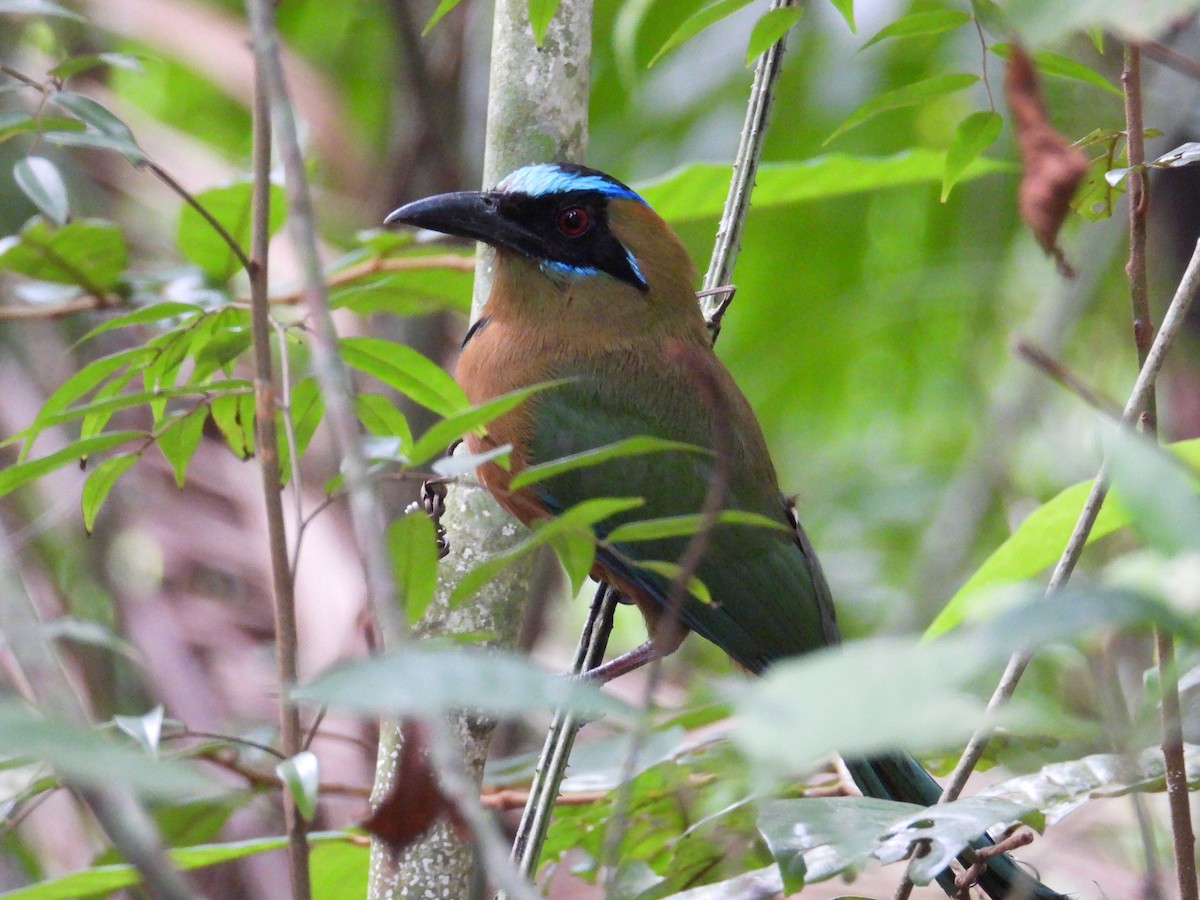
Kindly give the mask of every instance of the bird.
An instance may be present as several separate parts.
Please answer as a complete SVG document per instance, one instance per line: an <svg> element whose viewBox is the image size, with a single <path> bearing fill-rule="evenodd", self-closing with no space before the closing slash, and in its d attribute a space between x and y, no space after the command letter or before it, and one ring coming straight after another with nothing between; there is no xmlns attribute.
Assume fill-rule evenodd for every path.
<svg viewBox="0 0 1200 900"><path fill-rule="evenodd" d="M477 467L479 480L508 512L527 525L551 518L583 501L604 497L639 498L645 502L594 525L598 545L592 575L618 589L645 617L649 641L601 666L597 677L609 679L676 650L689 630L713 642L749 673L760 674L775 662L840 642L831 592L815 550L779 484L763 433L750 404L713 351L711 335L695 295L696 270L680 238L635 190L610 175L573 162L529 164L510 173L489 190L441 194L407 203L386 216L386 225L406 225L482 242L494 248L491 293L464 341L455 376L472 405L534 385L554 382L465 440L473 454L511 445L507 469L491 460ZM718 483L720 507L751 515L744 520L708 522L705 550L693 572L709 596L672 585L679 573L656 563L679 563L696 535L678 535L636 542L606 541L617 526L639 520L708 513L714 483ZM864 795L933 806L942 793L935 779L909 754L898 751L846 762ZM645 435L675 443L677 448L612 459L511 489L512 476L526 468ZM992 898L1064 898L1020 869L1007 854L992 857L977 884ZM953 874L947 869L938 880L953 897Z"/></svg>

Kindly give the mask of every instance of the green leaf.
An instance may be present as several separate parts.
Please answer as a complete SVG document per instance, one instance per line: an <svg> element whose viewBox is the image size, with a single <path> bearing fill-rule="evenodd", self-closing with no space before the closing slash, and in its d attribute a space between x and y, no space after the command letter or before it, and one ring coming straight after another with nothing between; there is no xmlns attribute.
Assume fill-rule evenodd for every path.
<svg viewBox="0 0 1200 900"><path fill-rule="evenodd" d="M1091 487L1090 480L1067 488L1032 512L1021 524L980 566L950 600L924 633L926 638L935 637L961 624L980 599L986 597L985 589L999 585L1019 582L1034 576L1056 562L1071 533ZM1101 508L1087 541L1087 546L1130 523L1129 514L1115 504L1106 503ZM1191 467L1200 467L1200 438L1171 445L1167 448Z"/></svg>
<svg viewBox="0 0 1200 900"><path fill-rule="evenodd" d="M1166 789L1164 760L1159 748L1149 748L1138 754L1094 754L1079 759L1049 764L1035 772L1010 778L984 788L978 796L1004 799L1043 813L1048 825L1053 825L1089 800L1098 797L1117 797L1133 792L1162 791ZM1200 769L1200 747L1190 743L1183 746L1190 787L1195 790Z"/></svg>
<svg viewBox="0 0 1200 900"><path fill-rule="evenodd" d="M289 399L289 411L297 453L303 456L323 416L324 404L315 376L309 376L292 386ZM282 409L277 414L277 429L281 476L281 482L285 485L290 482L293 472L291 451L287 441Z"/></svg>
<svg viewBox="0 0 1200 900"><path fill-rule="evenodd" d="M703 30L748 5L753 0L717 0L719 1L694 13L682 22L655 53L648 64L648 68L654 66L661 57L671 50L690 39Z"/></svg>
<svg viewBox="0 0 1200 900"><path fill-rule="evenodd" d="M134 465L141 456L137 453L118 455L100 462L86 480L82 492L82 511L85 529L90 534L93 530L96 515L107 496L121 475Z"/></svg>
<svg viewBox="0 0 1200 900"><path fill-rule="evenodd" d="M589 531L562 530L548 539L556 554L567 577L572 597L578 594L594 563L596 554L596 541L594 535Z"/></svg>
<svg viewBox="0 0 1200 900"><path fill-rule="evenodd" d="M204 426L208 416L208 406L201 405L187 413L177 417L157 435L157 446L171 465L174 472L176 484L180 489L184 486L187 467L202 438Z"/></svg>
<svg viewBox="0 0 1200 900"><path fill-rule="evenodd" d="M496 717L508 717L534 711L568 709L587 717L628 712L624 704L603 694L595 684L547 672L519 654L503 651L411 644L401 650L341 666L290 692L293 699L331 705L371 715L406 716L411 715L436 716L467 709Z"/></svg>
<svg viewBox="0 0 1200 900"><path fill-rule="evenodd" d="M70 403L96 388L115 372L142 363L155 352L153 347L139 346L96 359L76 372L47 398L36 420L26 431L32 435L41 429L41 423L57 412L67 407Z"/></svg>
<svg viewBox="0 0 1200 900"><path fill-rule="evenodd" d="M853 12L853 0L829 0L832 4L843 17L852 33L856 31L856 27Z"/></svg>
<svg viewBox="0 0 1200 900"><path fill-rule="evenodd" d="M405 610L409 623L417 622L433 600L437 584L438 564L437 538L433 523L423 510L417 509L392 522L388 528L386 537L395 573L398 604Z"/></svg>
<svg viewBox="0 0 1200 900"><path fill-rule="evenodd" d="M225 308L203 321L197 320L186 344L179 345L184 355L192 357L193 369L187 381L191 384L200 384L205 382L219 370L229 371L233 362L250 348L252 341L252 334L247 312L241 309ZM168 369L164 367L164 378ZM186 328L180 332L187 334Z"/></svg>
<svg viewBox="0 0 1200 900"><path fill-rule="evenodd" d="M606 518L645 505L643 498L595 498L575 505L559 516L537 523L531 535L505 552L496 555L476 566L461 577L449 601L451 607L457 606L472 596L498 573L521 558L544 544L557 542L560 535L573 533L584 536L594 545L595 539L591 532L592 526ZM578 566L579 555L577 547L568 547L567 552L572 555L567 562Z"/></svg>
<svg viewBox="0 0 1200 900"><path fill-rule="evenodd" d="M72 118L48 115L36 116L30 113L22 111L0 112L0 143L20 134L39 132L43 130L62 129L69 130L74 129L83 130L85 126L77 120Z"/></svg>
<svg viewBox="0 0 1200 900"><path fill-rule="evenodd" d="M803 798L767 801L761 805L757 825L779 868L784 890L788 893L798 892L808 883L815 883L841 873L853 874L869 857L880 835L901 816L921 809L918 805L866 797L844 797L833 803L823 798Z"/></svg>
<svg viewBox="0 0 1200 900"><path fill-rule="evenodd" d="M55 452L43 457L9 466L0 471L0 496L4 496L19 487L49 472L67 465L74 464L94 453L100 452L133 440L146 440L147 434L135 430L107 433L76 441Z"/></svg>
<svg viewBox="0 0 1200 900"><path fill-rule="evenodd" d="M14 179L21 190L40 211L55 224L60 226L66 223L70 211L66 187L56 165L44 157L30 156L18 160L13 169Z"/></svg>
<svg viewBox="0 0 1200 900"><path fill-rule="evenodd" d="M107 391L110 386L120 391L121 385L119 381L106 386L103 393L98 393L90 402L48 414L43 411L35 423L26 431L14 436L18 438L24 435L32 436L34 428L40 431L48 427L79 418L103 416L105 421L115 411L181 397L202 397L205 393L197 388L189 387L130 394L108 395ZM240 393L251 389L250 382L242 380L231 380L220 383L219 387L227 390L232 394ZM94 424L86 429L84 435L89 437L96 432Z"/></svg>
<svg viewBox="0 0 1200 900"><path fill-rule="evenodd" d="M114 330L135 325L159 322L165 319L203 314L202 308L196 304L170 301L149 305L123 314L112 316L89 331L75 342L77 346L101 334Z"/></svg>
<svg viewBox="0 0 1200 900"><path fill-rule="evenodd" d="M959 124L952 143L947 151L942 182L941 202L945 203L953 187L966 170L999 135L1002 127L1002 118L995 111L981 111L969 115Z"/></svg>
<svg viewBox="0 0 1200 900"><path fill-rule="evenodd" d="M610 543L634 542L692 535L702 529L705 519L704 514L689 514L624 523L607 534L605 540ZM738 510L722 510L716 517L716 523L754 526L790 532L790 527L760 514Z"/></svg>
<svg viewBox="0 0 1200 900"><path fill-rule="evenodd" d="M0 894L2 900L69 900L117 891L123 888L134 887L141 883L141 874L132 864L122 863L98 866L50 879ZM167 849L171 862L181 870L190 871L251 856L256 854L284 849L288 844L287 836L279 836ZM366 847L362 845L361 837L344 831L334 832L310 832L307 837L309 844L314 847L313 861L314 875L324 851L338 847L352 847L365 866ZM341 880L339 888L347 883Z"/></svg>
<svg viewBox="0 0 1200 900"><path fill-rule="evenodd" d="M196 209L185 203L180 209L176 232L176 240L183 255L198 266L212 282L223 285L242 267L228 243ZM195 198L224 228L243 250L249 245L251 231L252 181L245 180L201 192ZM269 232L273 235L283 223L286 211L286 204L283 189L273 183L270 192Z"/></svg>
<svg viewBox="0 0 1200 900"><path fill-rule="evenodd" d="M1200 487L1195 470L1190 472L1157 444L1124 428L1113 427L1106 429L1103 439L1107 465L1111 473L1115 497L1130 515L1134 529L1155 549L1167 556L1200 550L1200 499L1196 496Z"/></svg>
<svg viewBox="0 0 1200 900"><path fill-rule="evenodd" d="M135 740L149 756L157 758L160 744L164 714L164 707L160 704L140 716L128 716L116 715L113 719L114 724L123 732Z"/></svg>
<svg viewBox="0 0 1200 900"><path fill-rule="evenodd" d="M955 29L972 20L971 14L958 10L945 9L910 13L890 23L879 31L859 49L865 49L881 41L892 38L933 35Z"/></svg>
<svg viewBox="0 0 1200 900"><path fill-rule="evenodd" d="M831 154L801 161L762 164L757 171L753 210L776 208L881 190L904 185L941 182L944 173L945 153L915 148L889 157L862 157L843 154ZM660 180L640 187L639 192L654 209L671 224L678 226L689 222L715 220L719 217L728 191L731 170L725 165L700 163L690 165ZM1016 171L1011 164L980 158L969 167L960 181L999 171Z"/></svg>
<svg viewBox="0 0 1200 900"><path fill-rule="evenodd" d="M624 439L607 445L526 468L512 478L509 489L514 490L575 469L596 465L613 459L664 451L684 451L711 454L711 450L684 442L670 440L648 435L641 435Z"/></svg>
<svg viewBox="0 0 1200 900"><path fill-rule="evenodd" d="M346 308L363 315L381 312L399 316L413 316L445 311L456 311L465 314L470 312L473 273L456 267L440 266L392 271L369 272L358 278L332 285L330 303L332 308Z"/></svg>
<svg viewBox="0 0 1200 900"><path fill-rule="evenodd" d="M305 750L277 764L275 770L293 800L300 815L306 821L311 821L315 815L319 791L319 762L315 753Z"/></svg>
<svg viewBox="0 0 1200 900"><path fill-rule="evenodd" d="M402 451L410 449L413 443L410 427L405 417L396 406L391 398L381 394L365 392L357 395L355 401L356 414L363 425L372 435L394 437L398 438Z"/></svg>
<svg viewBox="0 0 1200 900"><path fill-rule="evenodd" d="M35 715L18 701L0 700L0 755L46 762L63 778L77 785L87 787L109 787L114 784L124 784L141 794L154 797L184 799L201 792L211 793L216 783L181 762L156 760L146 754L115 743L96 730Z"/></svg>
<svg viewBox="0 0 1200 900"><path fill-rule="evenodd" d="M134 144L115 136L91 130L72 130L45 130L42 136L44 140L56 146L71 146L118 153L135 165L140 165L146 162L145 154ZM78 120L73 120L75 127L79 125Z"/></svg>
<svg viewBox="0 0 1200 900"><path fill-rule="evenodd" d="M633 563L638 567L657 574L673 582L681 576L683 571L678 563L667 561L637 561ZM698 577L692 576L689 580L687 588L689 593L697 599L706 604L711 605L713 601L711 594L707 587Z"/></svg>
<svg viewBox="0 0 1200 900"><path fill-rule="evenodd" d="M410 347L383 339L367 337L342 338L339 343L341 355L345 363L375 378L443 417L461 412L469 406L465 395L455 381L436 364Z"/></svg>
<svg viewBox="0 0 1200 900"><path fill-rule="evenodd" d="M918 105L962 90L976 83L979 79L977 75L959 73L936 76L875 95L857 108L822 144L827 145L837 138L883 112Z"/></svg>
<svg viewBox="0 0 1200 900"><path fill-rule="evenodd" d="M310 856L311 886L313 898L335 898L341 896L355 898L368 896L368 877L370 850L369 842L361 840L344 840L328 841L313 846ZM310 833L309 838L310 845L314 843Z"/></svg>
<svg viewBox="0 0 1200 900"><path fill-rule="evenodd" d="M506 394L448 417L430 427L417 441L409 456L409 466L419 466L441 452L453 441L508 412L536 393L560 385L562 380L538 384Z"/></svg>
<svg viewBox="0 0 1200 900"><path fill-rule="evenodd" d="M528 0L528 14L536 45L540 48L544 41L549 24L560 4L560 0Z"/></svg>
<svg viewBox="0 0 1200 900"><path fill-rule="evenodd" d="M56 228L44 220L36 218L24 227L17 238L10 238L0 244L0 269L8 269L36 279L76 285L90 292L105 293L115 289L127 265L127 251L122 235L116 225L108 221L81 219Z"/></svg>
<svg viewBox="0 0 1200 900"><path fill-rule="evenodd" d="M801 7L785 7L769 10L756 22L751 34L744 63L747 67L759 56L764 53L777 41L783 38L793 25L799 21L803 11Z"/></svg>
<svg viewBox="0 0 1200 900"><path fill-rule="evenodd" d="M214 422L222 433L231 449L240 459L248 458L253 442L253 418L243 421L241 414L241 406L242 396L235 394L217 396L210 402L210 412Z"/></svg>
<svg viewBox="0 0 1200 900"><path fill-rule="evenodd" d="M432 28L449 12L455 8L461 0L441 0L423 29L422 36L427 35Z"/></svg>
<svg viewBox="0 0 1200 900"><path fill-rule="evenodd" d="M100 67L113 67L144 74L144 71L138 58L128 54L104 52L93 54L85 54L71 57L49 70L49 74L61 80L66 80L79 73Z"/></svg>
<svg viewBox="0 0 1200 900"><path fill-rule="evenodd" d="M77 119L45 113L35 116L21 111L11 113L0 113L0 142L19 134L26 133L38 133L55 131L70 132L83 132L87 127Z"/></svg>
<svg viewBox="0 0 1200 900"><path fill-rule="evenodd" d="M513 449L512 444L504 444L476 454L465 453L456 449L454 453L432 462L431 468L435 474L443 478L455 478L473 471L485 463L495 461L504 468L508 469L510 465L509 456Z"/></svg>
<svg viewBox="0 0 1200 900"><path fill-rule="evenodd" d="M1093 69L1063 55L1046 50L1035 50L1032 54L1033 61L1042 75L1065 78L1082 82L1099 88L1119 97L1123 97L1122 90ZM990 51L1005 61L1011 60L1012 52L1012 44L998 43L989 47Z"/></svg>
<svg viewBox="0 0 1200 900"><path fill-rule="evenodd" d="M137 144L132 132L124 122L99 103L83 95L63 90L49 95L49 100L56 105L72 113L93 130L90 135L104 140L94 145L117 151L136 164L144 163L146 156ZM67 143L88 137L89 133L77 134L68 132L57 136Z"/></svg>

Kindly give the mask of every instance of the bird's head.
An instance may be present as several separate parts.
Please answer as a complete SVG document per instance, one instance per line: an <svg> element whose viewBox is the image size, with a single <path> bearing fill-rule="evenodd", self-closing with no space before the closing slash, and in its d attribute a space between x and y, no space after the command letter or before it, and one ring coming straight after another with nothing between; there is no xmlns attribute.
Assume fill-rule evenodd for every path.
<svg viewBox="0 0 1200 900"><path fill-rule="evenodd" d="M696 309L692 287L696 275L685 249L668 225L630 187L599 171L564 162L529 165L511 173L489 191L442 194L405 204L386 217L386 224L407 224L452 235L478 240L497 248L500 274L519 279L519 295L551 302L554 295L580 297L593 294L610 306L618 301L629 307L661 306L664 300L683 298L691 309Z"/></svg>

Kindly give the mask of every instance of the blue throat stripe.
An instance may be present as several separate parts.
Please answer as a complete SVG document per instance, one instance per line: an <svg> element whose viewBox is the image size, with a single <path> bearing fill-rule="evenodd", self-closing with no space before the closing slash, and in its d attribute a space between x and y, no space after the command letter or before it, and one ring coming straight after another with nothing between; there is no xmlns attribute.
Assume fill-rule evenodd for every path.
<svg viewBox="0 0 1200 900"><path fill-rule="evenodd" d="M632 200L647 205L637 193L599 173L582 173L566 170L554 163L542 163L524 167L509 174L496 185L496 189L508 193L521 193L534 197L573 191L594 191L608 197Z"/></svg>

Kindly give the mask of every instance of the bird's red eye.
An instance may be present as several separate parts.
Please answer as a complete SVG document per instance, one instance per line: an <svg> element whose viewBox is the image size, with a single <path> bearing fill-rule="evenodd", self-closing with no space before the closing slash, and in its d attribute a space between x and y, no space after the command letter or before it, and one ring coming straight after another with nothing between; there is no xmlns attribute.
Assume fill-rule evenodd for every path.
<svg viewBox="0 0 1200 900"><path fill-rule="evenodd" d="M563 209L558 213L557 227L565 235L569 237L578 237L587 231L591 224L590 215L584 207L574 206Z"/></svg>

